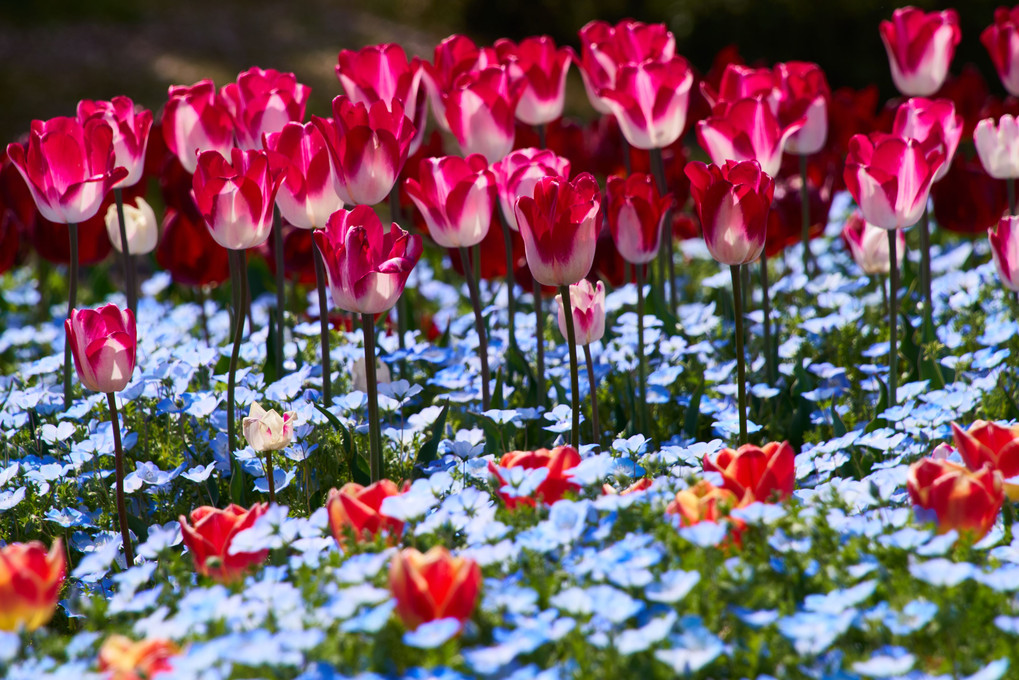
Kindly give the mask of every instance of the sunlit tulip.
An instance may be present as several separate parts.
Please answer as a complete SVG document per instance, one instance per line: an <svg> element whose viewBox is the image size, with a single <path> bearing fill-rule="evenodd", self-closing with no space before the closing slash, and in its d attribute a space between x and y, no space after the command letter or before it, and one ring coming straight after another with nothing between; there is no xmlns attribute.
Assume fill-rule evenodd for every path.
<svg viewBox="0 0 1019 680"><path fill-rule="evenodd" d="M156 247L158 240L158 224L154 211L143 198L139 197L132 202L125 201L123 207L128 246L131 255L142 255L152 252ZM105 214L105 220L108 236L113 247L119 252L123 251L121 240L118 215L116 205L110 205Z"/></svg>
<svg viewBox="0 0 1019 680"><path fill-rule="evenodd" d="M116 167L125 167L128 172L127 176L114 186L123 188L133 186L141 180L144 170L144 165L153 117L151 110L138 108L129 97L119 96L108 101L81 100L77 108L78 119L83 122L90 117L98 117L109 124L113 133L113 142Z"/></svg>
<svg viewBox="0 0 1019 680"><path fill-rule="evenodd" d="M852 213L845 223L841 235L854 260L866 275L887 274L890 268L889 251L887 231L867 223L862 214L857 210ZM896 250L897 263L901 264L906 245L905 234L901 229L896 231L898 246Z"/></svg>
<svg viewBox="0 0 1019 680"><path fill-rule="evenodd" d="M267 135L265 141L270 165L278 167L282 175L282 183L276 196L276 203L283 218L292 225L304 229L323 228L331 214L345 206L335 190L337 181L330 158L330 153L322 134L313 123L290 122L286 124L280 132Z"/></svg>
<svg viewBox="0 0 1019 680"><path fill-rule="evenodd" d="M255 452L273 451L282 449L289 445L293 436L293 429L296 419L296 413L292 411L286 411L281 415L273 409L266 411L258 402L253 402L250 407L248 416L242 421L242 428L245 438Z"/></svg>
<svg viewBox="0 0 1019 680"><path fill-rule="evenodd" d="M570 446L560 446L550 450L543 448L533 451L514 451L506 453L499 460L497 464L491 460L488 465L489 472L498 480L500 488L507 483L500 470L517 467L527 469L548 468L548 474L535 490L532 497L516 496L497 491L508 509L513 509L520 505L535 506L538 501L548 504L552 504L559 500L569 491L576 491L580 489L580 485L572 481L569 470L580 464L581 458L576 449Z"/></svg>
<svg viewBox="0 0 1019 680"><path fill-rule="evenodd" d="M207 79L190 86L170 86L169 97L162 114L162 134L167 146L177 157L187 172L194 173L197 167L199 151L215 150L226 156L234 145L234 122L225 101L217 92L213 82Z"/></svg>
<svg viewBox="0 0 1019 680"><path fill-rule="evenodd" d="M479 244L488 232L491 222L497 191L494 174L489 170L485 157L479 154L472 154L465 159L455 156L423 159L420 164L417 178L408 178L405 185L408 193L427 223L429 236L439 245L448 248L470 247Z"/></svg>
<svg viewBox="0 0 1019 680"><path fill-rule="evenodd" d="M566 47L558 48L550 36L525 37L518 45L507 39L499 39L494 45L499 61L508 66L511 78L522 83L522 91L516 110L516 118L527 125L545 125L561 117L565 101L566 78L572 58L572 50Z"/></svg>
<svg viewBox="0 0 1019 680"><path fill-rule="evenodd" d="M407 628L416 629L420 624L446 618L454 618L465 624L472 614L477 602L482 580L480 566L472 559L460 556L454 557L444 546L435 546L423 554L413 548L405 548L394 555L390 566L389 579L390 589L396 602L396 611Z"/></svg>
<svg viewBox="0 0 1019 680"><path fill-rule="evenodd" d="M56 538L48 551L41 542L11 543L0 548L0 631L16 632L21 629L32 631L46 624L51 618L56 608L59 593L65 577L66 567L65 553L61 538Z"/></svg>
<svg viewBox="0 0 1019 680"><path fill-rule="evenodd" d="M522 90L522 83L515 83L509 74L508 67L490 67L476 73L461 76L444 100L446 122L464 154L480 153L492 164L507 155L512 150L515 134L515 113Z"/></svg>
<svg viewBox="0 0 1019 680"><path fill-rule="evenodd" d="M608 224L613 241L620 254L627 262L640 265L649 263L657 256L662 235L664 219L673 200L671 195L660 196L654 179L648 174L634 173L625 178L611 176L607 182L607 200L606 211Z"/></svg>
<svg viewBox="0 0 1019 680"><path fill-rule="evenodd" d="M1019 96L1019 7L1000 7L995 10L993 24L984 29L980 36L981 41L987 50L1006 90L1013 96Z"/></svg>
<svg viewBox="0 0 1019 680"><path fill-rule="evenodd" d="M381 506L384 499L401 493L399 487L390 479L383 479L368 486L350 482L337 489L330 489L326 505L331 533L342 548L346 544L348 532L352 532L356 540L371 539L384 530L395 540L402 533L404 521L381 514Z"/></svg>
<svg viewBox="0 0 1019 680"><path fill-rule="evenodd" d="M601 90L598 94L610 109L618 122L625 138L630 145L639 149L661 149L670 145L677 140L685 128L690 92L693 81L693 73L687 61L683 57L676 56L666 61L647 61L622 65L616 75L614 84Z"/></svg>
<svg viewBox="0 0 1019 680"><path fill-rule="evenodd" d="M596 342L602 338L605 328L605 293L604 284L600 281L593 285L588 279L583 279L578 283L570 285L570 298L575 330L576 345L581 346ZM558 294L555 298L558 312L558 324L560 331L564 338L568 336L562 295Z"/></svg>
<svg viewBox="0 0 1019 680"><path fill-rule="evenodd" d="M1004 500L1002 473L986 463L975 472L950 461L932 458L925 458L910 466L907 485L911 502L916 506L934 513L937 520L937 529L940 534L955 530L973 540L980 540L994 524Z"/></svg>
<svg viewBox="0 0 1019 680"><path fill-rule="evenodd" d="M956 47L961 37L957 12L951 9L939 12L927 13L915 7L903 7L894 11L891 21L882 21L879 28L889 61L892 78L898 91L906 96L929 96L935 93L944 82Z"/></svg>
<svg viewBox="0 0 1019 680"><path fill-rule="evenodd" d="M1004 114L998 120L996 125L993 118L981 120L975 127L973 138L981 164L990 176L999 179L1007 179L1019 177L1019 122L1010 114Z"/></svg>
<svg viewBox="0 0 1019 680"><path fill-rule="evenodd" d="M93 391L104 393L118 392L124 389L132 377L135 365L137 339L135 319L130 310L122 309L111 303L96 309L73 310L69 319L65 320L65 328L78 376L84 387Z"/></svg>
<svg viewBox="0 0 1019 680"><path fill-rule="evenodd" d="M973 471L979 471L985 464L1000 472L1004 481L1005 492L1013 502L1019 501L1019 480L1012 479L1019 476L1019 425L1005 426L981 420L975 420L966 431L953 422L952 429L955 447L959 452L969 469Z"/></svg>
<svg viewBox="0 0 1019 680"><path fill-rule="evenodd" d="M282 73L274 69L264 69L253 67L237 75L237 80L222 87L221 94L233 118L238 146L244 150L261 149L263 145L263 135L281 131L286 123L303 121L310 88L297 82L294 73Z"/></svg>
<svg viewBox="0 0 1019 680"><path fill-rule="evenodd" d="M204 151L200 153L193 180L195 202L214 239L226 249L243 250L259 246L268 239L273 220L273 209L277 192L283 180L281 174L270 166L266 152L262 150L243 151L235 147L227 159L217 151Z"/></svg>
<svg viewBox="0 0 1019 680"><path fill-rule="evenodd" d="M939 151L946 159L934 176L935 183L945 176L961 139L963 130L963 118L956 113L954 104L948 99L927 99L920 97L912 97L898 108L893 125L892 133L901 137L916 139L925 153Z"/></svg>
<svg viewBox="0 0 1019 680"><path fill-rule="evenodd" d="M269 506L264 503L256 503L249 510L231 503L226 509L203 506L192 510L188 519L180 515L179 520L184 543L193 556L196 569L200 574L221 582L234 582L241 578L249 568L264 561L268 554L268 549L251 552L231 552L230 548L233 538L240 532L252 527L257 519L267 511Z"/></svg>
<svg viewBox="0 0 1019 680"><path fill-rule="evenodd" d="M791 497L795 484L795 453L788 442L770 442L761 447L748 444L735 449L725 448L713 455L703 457L703 467L706 472L719 472L723 478L723 487L734 493L741 501L749 497L753 500L767 502L773 500L783 501Z"/></svg>

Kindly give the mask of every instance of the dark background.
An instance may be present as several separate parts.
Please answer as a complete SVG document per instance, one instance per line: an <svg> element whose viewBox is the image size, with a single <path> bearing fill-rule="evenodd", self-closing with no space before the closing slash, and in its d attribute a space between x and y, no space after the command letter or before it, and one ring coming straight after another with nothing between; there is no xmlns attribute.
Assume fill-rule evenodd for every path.
<svg viewBox="0 0 1019 680"><path fill-rule="evenodd" d="M646 22L665 22L676 35L678 52L704 72L720 48L734 43L747 61L815 60L825 69L831 86L877 84L886 98L894 93L877 27L899 5L875 0L591 0L585 2L480 0L376 0L369 2L313 0L291 3L250 0L179 0L174 2L134 0L0 0L0 141L11 141L27 130L31 119L73 114L78 99L108 99L123 93L158 112L169 84L190 84L207 76L221 86L252 65L292 72L313 89L308 111L328 115L330 100L341 91L333 71L338 50L381 42L398 41L409 53L431 58L435 43L453 32L465 33L484 45L500 37L519 39L528 35L550 34L561 44L577 45L577 30L592 18L615 21L629 16ZM1005 94L979 38L999 3L988 0L965 0L957 3L963 35L951 71L956 74L967 61L979 66L994 94ZM570 112L580 116L592 116L575 73L571 78ZM952 6L941 2L916 3L927 10Z"/></svg>

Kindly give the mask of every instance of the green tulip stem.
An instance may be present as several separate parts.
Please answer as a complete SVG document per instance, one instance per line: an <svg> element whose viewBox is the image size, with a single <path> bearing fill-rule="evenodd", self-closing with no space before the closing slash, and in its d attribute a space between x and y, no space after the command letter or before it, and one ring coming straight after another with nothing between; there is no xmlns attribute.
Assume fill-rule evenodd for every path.
<svg viewBox="0 0 1019 680"><path fill-rule="evenodd" d="M361 313L363 334L368 404L370 453L369 458L370 476L372 484L378 481L383 477L383 459L382 454L376 366L375 345L375 322L373 314Z"/></svg>
<svg viewBox="0 0 1019 680"><path fill-rule="evenodd" d="M1009 214L1014 216L1016 213L1015 181L1014 176L1006 179Z"/></svg>
<svg viewBox="0 0 1019 680"><path fill-rule="evenodd" d="M533 283L533 291L535 318L536 366L537 406L542 407L545 401L544 358L544 327L542 295L541 284L534 278Z"/></svg>
<svg viewBox="0 0 1019 680"><path fill-rule="evenodd" d="M660 274L659 289L663 300L671 312L675 307L676 302L675 285L675 276L673 259L671 217L671 209L667 209L662 221L663 224L659 249L659 270ZM668 192L665 175L664 163L661 149L654 148L650 150L650 164L659 194L663 196Z"/></svg>
<svg viewBox="0 0 1019 680"><path fill-rule="evenodd" d="M647 361L645 356L644 329L645 303L644 289L645 281L645 267L650 265L635 264L637 296L637 334L638 384L637 383L639 405L638 410L641 431L646 431L650 424L646 392Z"/></svg>
<svg viewBox="0 0 1019 680"><path fill-rule="evenodd" d="M285 318L285 276L284 247L282 231L282 219L279 207L274 207L274 220L272 228L274 243L276 297L276 348L274 364L276 368L276 380L284 377L284 340Z"/></svg>
<svg viewBox="0 0 1019 680"><path fill-rule="evenodd" d="M471 305L474 313L476 332L478 336L478 354L480 363L482 386L482 409L488 411L490 403L490 376L488 360L488 347L484 320L477 281L474 277L469 255L468 248L460 246L459 251L468 287Z"/></svg>
<svg viewBox="0 0 1019 680"><path fill-rule="evenodd" d="M136 273L133 259L131 255L127 236L123 197L121 188L115 187L114 194L118 221L121 246L121 251L125 282L127 304L132 313L137 317L137 292Z"/></svg>
<svg viewBox="0 0 1019 680"><path fill-rule="evenodd" d="M890 345L889 349L888 408L896 405L898 349L897 298L897 293L899 285L899 276L896 250L897 246L897 230L888 230L889 270L889 291L888 296L889 310Z"/></svg>
<svg viewBox="0 0 1019 680"><path fill-rule="evenodd" d="M805 275L810 276L812 261L812 255L809 244L810 210L808 183L808 156L805 154L799 154L800 186L801 214L801 226L802 230L801 235L803 250L803 269Z"/></svg>
<svg viewBox="0 0 1019 680"><path fill-rule="evenodd" d="M115 394L111 392L106 394L110 413L115 449L115 467L116 501L119 527L121 532L126 563L128 568L132 567L134 563L133 548L130 537L125 499L124 482L125 475L123 450Z"/></svg>
<svg viewBox="0 0 1019 680"><path fill-rule="evenodd" d="M742 288L741 265L730 265L730 269L733 293L734 308L736 352L737 367L739 424L739 445L741 446L747 443L748 434L746 406L746 394L744 340L744 327L742 303Z"/></svg>
<svg viewBox="0 0 1019 680"><path fill-rule="evenodd" d="M588 377L591 408L592 436L592 441L597 444L600 440L600 432L598 406L597 386L590 344L584 344L584 350L585 360Z"/></svg>
<svg viewBox="0 0 1019 680"><path fill-rule="evenodd" d="M323 401L326 408L332 406L330 346L328 303L326 292L327 278L322 254L317 245L313 243L313 255L316 278L316 285L318 297L320 324L320 341L322 361L322 371Z"/></svg>
<svg viewBox="0 0 1019 680"><path fill-rule="evenodd" d="M777 379L774 355L771 322L771 308L769 296L769 279L767 255L762 252L760 263L760 272L762 292L762 300L764 349L766 354L766 373L769 385L774 385Z"/></svg>
<svg viewBox="0 0 1019 680"><path fill-rule="evenodd" d="M576 449L580 447L580 406L579 383L579 370L576 343L576 335L571 300L570 285L560 285L559 289L562 302L565 322L570 365L571 379L572 414L571 443Z"/></svg>
<svg viewBox="0 0 1019 680"><path fill-rule="evenodd" d="M504 241L507 272L506 274L509 347L516 348L515 320L514 267L511 229L508 224L501 210L498 210Z"/></svg>
<svg viewBox="0 0 1019 680"><path fill-rule="evenodd" d="M77 293L79 269L78 224L69 222L68 227L70 251L69 272L68 307L67 318L71 319L71 312L75 309L77 302ZM71 367L72 359L70 338L65 336L63 385L64 389L64 406L65 410L69 409L71 404Z"/></svg>
<svg viewBox="0 0 1019 680"><path fill-rule="evenodd" d="M233 284L237 290L235 300L237 304L232 349L228 371L227 407L228 425L228 443L233 477L241 473L239 466L235 460L233 455L236 448L236 406L235 401L236 371L244 328L245 313L244 306L247 294L247 272L244 250L231 250L230 255L232 270Z"/></svg>
<svg viewBox="0 0 1019 680"><path fill-rule="evenodd" d="M919 225L920 247L921 256L920 283L923 295L924 311L923 318L925 323L933 324L933 304L931 274L930 237L928 210L925 206Z"/></svg>

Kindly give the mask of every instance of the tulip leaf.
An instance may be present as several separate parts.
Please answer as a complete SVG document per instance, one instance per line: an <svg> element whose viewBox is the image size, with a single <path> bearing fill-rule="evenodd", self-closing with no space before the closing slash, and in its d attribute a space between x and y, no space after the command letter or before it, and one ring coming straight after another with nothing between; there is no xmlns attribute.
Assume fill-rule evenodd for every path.
<svg viewBox="0 0 1019 680"><path fill-rule="evenodd" d="M316 402L312 404L341 435L343 448L343 456L350 471L352 481L364 485L370 484L370 468L363 456L358 454L354 437L348 428L332 413Z"/></svg>
<svg viewBox="0 0 1019 680"><path fill-rule="evenodd" d="M508 370L518 373L526 377L528 386L527 403L535 403L537 400L537 387L534 372L524 356L517 347L511 345L506 350L505 358Z"/></svg>
<svg viewBox="0 0 1019 680"><path fill-rule="evenodd" d="M871 432L887 425L887 421L878 415L884 412L888 407L887 386L878 376L874 376L875 381L879 384L879 398L874 412L875 416L865 428L863 432L867 433Z"/></svg>
<svg viewBox="0 0 1019 680"><path fill-rule="evenodd" d="M504 388L502 367L497 372L495 385L492 393L490 407L494 409L501 409L505 408Z"/></svg>
<svg viewBox="0 0 1019 680"><path fill-rule="evenodd" d="M232 503L246 507L248 506L247 497L247 491L244 482L244 472L239 465L233 471L230 482L230 499Z"/></svg>
<svg viewBox="0 0 1019 680"><path fill-rule="evenodd" d="M833 430L833 434L836 438L844 436L847 432L847 429L836 408L837 402L833 399L831 407L831 413Z"/></svg>
<svg viewBox="0 0 1019 680"><path fill-rule="evenodd" d="M690 400L685 416L683 430L686 435L693 438L697 435L700 412L700 403L704 393L705 384L702 380L691 395Z"/></svg>
<svg viewBox="0 0 1019 680"><path fill-rule="evenodd" d="M438 446L444 435L446 421L449 409L449 401L447 400L438 416L431 427L431 435L426 443L420 449L414 467L413 478L420 478L424 477L423 469L427 468L437 457Z"/></svg>
<svg viewBox="0 0 1019 680"><path fill-rule="evenodd" d="M127 514L127 520L128 528L134 533L137 538L139 543L144 543L148 538L148 525L139 517L132 514Z"/></svg>

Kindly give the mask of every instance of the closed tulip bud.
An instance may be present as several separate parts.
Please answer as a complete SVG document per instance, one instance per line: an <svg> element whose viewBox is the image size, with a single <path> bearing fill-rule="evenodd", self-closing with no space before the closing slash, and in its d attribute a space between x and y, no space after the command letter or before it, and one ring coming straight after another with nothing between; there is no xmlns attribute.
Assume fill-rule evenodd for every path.
<svg viewBox="0 0 1019 680"><path fill-rule="evenodd" d="M262 245L268 238L273 221L273 209L277 193L283 180L281 173L271 167L265 150L243 151L234 147L227 159L217 151L204 151L200 153L193 181L195 202L213 238L226 249L244 250Z"/></svg>
<svg viewBox="0 0 1019 680"><path fill-rule="evenodd" d="M934 513L937 519L937 530L940 535L953 529L975 541L983 537L994 524L1004 500L1002 473L985 464L975 472L949 461L930 458L925 458L910 466L907 487L911 501L916 506Z"/></svg>
<svg viewBox="0 0 1019 680"><path fill-rule="evenodd" d="M21 630L34 631L48 622L55 611L59 592L65 577L66 566L64 550L61 539L57 537L48 552L43 544L37 541L25 543L11 543L0 548L0 631L15 632Z"/></svg>
<svg viewBox="0 0 1019 680"><path fill-rule="evenodd" d="M505 157L512 150L515 136L515 113L522 89L522 84L513 82L506 67L493 66L476 73L461 76L444 100L446 122L464 154L481 153L491 164Z"/></svg>
<svg viewBox="0 0 1019 680"><path fill-rule="evenodd" d="M405 548L394 555L390 568L389 579L390 589L396 602L396 611L407 628L416 629L420 624L446 618L455 618L463 624L469 619L476 605L482 580L480 566L472 559L460 556L454 558L444 546L436 546L423 554L413 548Z"/></svg>
<svg viewBox="0 0 1019 680"><path fill-rule="evenodd" d="M899 107L893 124L893 134L906 138L916 139L926 154L936 150L946 159L934 176L935 183L944 177L954 156L962 136L964 122L962 116L957 114L953 103L947 99L927 99L920 97L913 97Z"/></svg>
<svg viewBox="0 0 1019 680"><path fill-rule="evenodd" d="M546 504L553 504L559 500L569 491L577 491L582 487L571 480L572 474L570 470L580 464L581 458L577 450L570 446L559 446L550 451L544 448L533 451L514 451L503 454L497 465L491 460L488 465L489 472L498 480L500 490L496 492L504 502L507 508L512 510L520 505L535 506L538 500ZM500 488L507 484L500 470L514 467L529 469L548 468L548 473L544 480L537 486L532 497L513 496L502 492Z"/></svg>
<svg viewBox="0 0 1019 680"><path fill-rule="evenodd" d="M137 338L134 314L129 309L122 309L111 303L95 309L72 310L69 318L65 320L66 341L70 343L77 374L83 386L87 389L102 393L113 393L123 390L131 379L135 366Z"/></svg>
<svg viewBox="0 0 1019 680"><path fill-rule="evenodd" d="M363 355L354 362L351 373L352 389L367 393L367 386L366 365ZM391 374L387 364L377 359L376 362L376 379L378 384L391 383Z"/></svg>
<svg viewBox="0 0 1019 680"><path fill-rule="evenodd" d="M134 200L134 205L125 201L123 206L125 225L130 255L142 255L152 252L156 247L158 240L158 224L154 211L143 198L139 197ZM105 215L105 220L108 236L113 247L119 252L123 251L120 234L119 221L116 205L109 205Z"/></svg>
<svg viewBox="0 0 1019 680"><path fill-rule="evenodd" d="M995 227L988 229L988 237L991 245L992 255L1002 284L1011 291L1019 292L1019 218L1012 216L1004 216Z"/></svg>
<svg viewBox="0 0 1019 680"><path fill-rule="evenodd" d="M250 407L248 416L243 420L242 427L244 435L248 443L256 452L273 451L283 449L291 443L296 416L295 411L286 411L281 415L273 409L266 411L260 404L253 402Z"/></svg>
<svg viewBox="0 0 1019 680"><path fill-rule="evenodd" d="M690 90L693 82L693 73L687 61L678 55L666 61L649 61L623 64L617 73L614 85L599 92L599 96L604 100L615 117L625 138L630 145L639 149L662 149L674 143L685 129Z"/></svg>
<svg viewBox="0 0 1019 680"><path fill-rule="evenodd" d="M981 420L975 420L967 431L952 422L954 444L970 470L976 471L987 465L1002 474L1005 492L1013 502L1019 501L1019 484L1013 478L1019 476L1019 425L1005 426Z"/></svg>
<svg viewBox="0 0 1019 680"><path fill-rule="evenodd" d="M284 219L292 225L304 229L323 228L330 215L344 206L336 191L337 181L325 140L318 128L312 123L288 122L280 132L266 135L265 144L270 164L278 168L283 180L276 197L276 203Z"/></svg>
<svg viewBox="0 0 1019 680"><path fill-rule="evenodd" d="M205 79L192 86L170 86L169 98L162 115L162 133L168 149L174 153L188 173L195 173L198 163L198 153L202 151L216 151L227 156L234 145L234 123L225 101L217 92L213 81Z"/></svg>
<svg viewBox="0 0 1019 680"><path fill-rule="evenodd" d="M235 535L253 526L256 520L268 510L268 503L257 503L248 509L232 504L223 510L205 505L191 511L188 521L183 515L178 518L184 543L192 554L197 572L220 582L234 582L240 579L249 568L264 561L268 554L268 549L251 552L230 552L230 546Z"/></svg>
<svg viewBox="0 0 1019 680"><path fill-rule="evenodd" d="M148 680L159 674L171 670L170 660L181 653L180 647L172 641L164 638L150 638L140 641L134 641L124 636L115 634L109 636L103 643L98 654L99 670L107 674L108 680Z"/></svg>
<svg viewBox="0 0 1019 680"><path fill-rule="evenodd" d="M465 159L455 156L423 159L420 163L418 179L408 178L405 184L406 191L424 217L429 235L438 245L448 248L471 247L481 242L488 233L497 193L495 179L484 156L475 153Z"/></svg>
<svg viewBox="0 0 1019 680"><path fill-rule="evenodd" d="M1012 96L1019 96L1019 7L1000 7L995 10L994 17L994 23L983 31L980 36L980 40L987 50L1005 88Z"/></svg>
<svg viewBox="0 0 1019 680"><path fill-rule="evenodd" d="M78 118L83 122L90 117L96 117L104 121L111 127L116 167L124 167L128 175L114 186L122 188L133 186L141 180L144 170L144 165L153 116L149 109L136 109L132 99L120 95L110 101L98 101L84 100L79 102L77 109Z"/></svg>
<svg viewBox="0 0 1019 680"><path fill-rule="evenodd" d="M723 476L723 487L734 493L742 502L750 495L750 503L754 500L766 502L773 500L783 501L791 497L795 484L795 453L788 442L770 442L763 447L747 444L736 449L724 448L713 456L705 456L702 462L705 472L717 472Z"/></svg>
<svg viewBox="0 0 1019 680"><path fill-rule="evenodd" d="M511 78L524 84L516 111L516 119L527 125L545 125L561 117L564 109L566 79L572 58L572 50L565 47L558 49L550 36L527 37L518 45L507 39L499 39L494 45L499 61L509 66Z"/></svg>
<svg viewBox="0 0 1019 680"><path fill-rule="evenodd" d="M533 197L523 196L516 203L516 216L525 247L526 258L534 279L545 285L558 286L576 283L587 275L593 262L599 225L600 193L596 180L588 173L581 173L572 182L556 177L545 177L535 185Z"/></svg>
<svg viewBox="0 0 1019 680"><path fill-rule="evenodd" d="M348 532L352 532L357 540L370 540L384 530L395 540L402 534L404 522L381 513L381 506L384 499L402 493L399 488L392 480L382 479L366 487L352 482L346 484L338 490L334 488L330 490L326 504L331 532L341 548L345 546Z"/></svg>
<svg viewBox="0 0 1019 680"><path fill-rule="evenodd" d="M760 98L745 98L732 102L723 102L716 106L709 118L698 122L697 137L702 148L706 150L716 165L720 166L727 161L757 161L765 173L774 178L780 169L783 150L788 140L806 124L806 118L801 118L783 125L768 103Z"/></svg>
<svg viewBox="0 0 1019 680"><path fill-rule="evenodd" d="M996 126L993 118L984 119L977 123L974 132L974 142L982 165L990 176L997 179L1006 179L1019 177L1019 122L1010 114L1004 114L999 119Z"/></svg>
<svg viewBox="0 0 1019 680"><path fill-rule="evenodd" d="M571 164L569 160L548 149L528 148L513 150L501 160L491 165L491 169L495 177L502 214L508 225L513 231L520 231L515 212L516 200L522 196L534 196L534 186L545 176L559 177L565 180L569 180Z"/></svg>
<svg viewBox="0 0 1019 680"><path fill-rule="evenodd" d="M7 145L7 155L24 179L40 214L47 220L61 224L80 223L94 216L99 212L103 199L112 187L128 176L127 168L116 167L112 129L106 121L96 115L82 122L75 118L59 117L45 121L33 120L26 145L15 143Z"/></svg>
<svg viewBox="0 0 1019 680"><path fill-rule="evenodd" d="M657 256L662 235L663 222L672 202L671 194L660 197L655 181L649 174L635 173L626 178L610 177L607 182L607 218L612 239L622 258L633 264L647 264Z"/></svg>
<svg viewBox="0 0 1019 680"><path fill-rule="evenodd" d="M668 61L675 57L675 37L664 24L645 24L628 18L613 26L601 20L591 21L579 30L581 49L579 67L588 97L593 107L601 114L612 113L611 107L601 94L603 90L615 88L618 71L626 63L642 63L647 60Z"/></svg>
<svg viewBox="0 0 1019 680"><path fill-rule="evenodd" d="M737 162L729 160L722 167L695 162L688 163L685 171L691 182L691 190L708 250L718 262L729 265L740 265L755 261L764 249L768 212L774 193L774 183L755 160Z"/></svg>
<svg viewBox="0 0 1019 680"><path fill-rule="evenodd" d="M588 279L582 279L579 283L570 285L570 298L575 330L575 339L578 346L588 345L601 339L604 334L605 324L605 295L604 284L600 281L593 285ZM563 337L567 338L566 318L561 294L557 294L555 298L558 311L558 325Z"/></svg>
<svg viewBox="0 0 1019 680"><path fill-rule="evenodd" d="M889 61L893 81L900 93L906 96L929 96L935 93L945 81L955 49L961 38L958 16L955 10L927 13L915 7L906 7L894 10L891 21L882 21L879 28Z"/></svg>
<svg viewBox="0 0 1019 680"><path fill-rule="evenodd" d="M886 274L890 271L887 232L866 222L862 214L857 210L852 213L845 223L841 235L855 262L867 275ZM897 264L901 264L906 245L904 231L896 230L897 246L896 250Z"/></svg>

